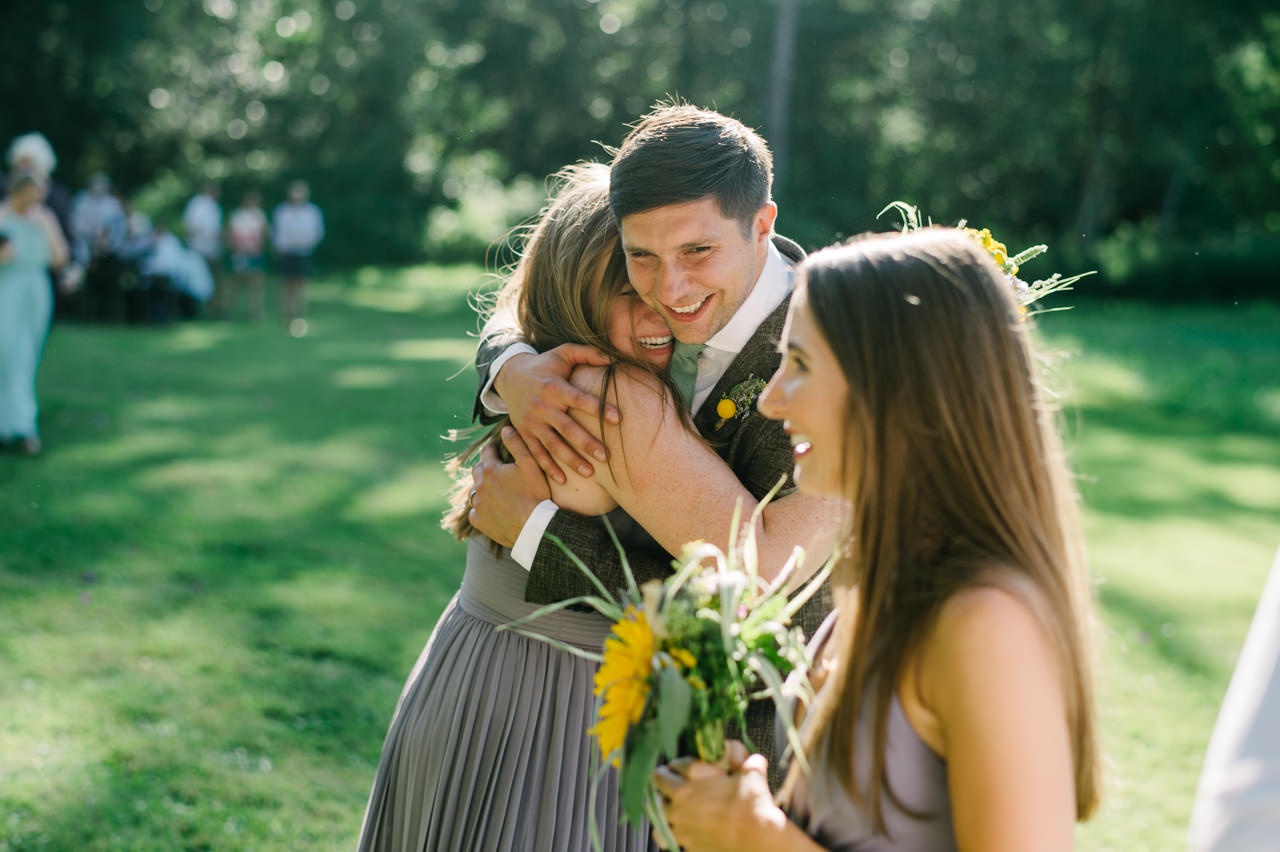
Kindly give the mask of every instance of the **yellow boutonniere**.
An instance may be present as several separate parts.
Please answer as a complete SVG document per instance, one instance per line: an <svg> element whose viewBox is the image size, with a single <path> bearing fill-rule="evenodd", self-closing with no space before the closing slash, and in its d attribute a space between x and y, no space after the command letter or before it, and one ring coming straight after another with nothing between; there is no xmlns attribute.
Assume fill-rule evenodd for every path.
<svg viewBox="0 0 1280 852"><path fill-rule="evenodd" d="M765 380L751 375L748 379L736 385L717 403L716 413L719 418L715 428L719 430L730 420L737 418L744 418L749 415L759 394L767 384Z"/></svg>

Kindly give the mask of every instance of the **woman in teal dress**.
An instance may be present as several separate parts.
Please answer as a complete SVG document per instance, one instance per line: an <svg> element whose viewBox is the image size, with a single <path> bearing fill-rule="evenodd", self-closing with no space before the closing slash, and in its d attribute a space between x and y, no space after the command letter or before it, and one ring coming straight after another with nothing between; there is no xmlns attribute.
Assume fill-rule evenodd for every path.
<svg viewBox="0 0 1280 852"><path fill-rule="evenodd" d="M42 449L37 427L36 376L51 316L52 296L48 267L61 267L67 261L67 248L51 212L43 205L44 183L35 175L19 173L10 181L9 196L0 207L0 234L4 238L0 250L0 442L14 443L20 452L33 456Z"/></svg>

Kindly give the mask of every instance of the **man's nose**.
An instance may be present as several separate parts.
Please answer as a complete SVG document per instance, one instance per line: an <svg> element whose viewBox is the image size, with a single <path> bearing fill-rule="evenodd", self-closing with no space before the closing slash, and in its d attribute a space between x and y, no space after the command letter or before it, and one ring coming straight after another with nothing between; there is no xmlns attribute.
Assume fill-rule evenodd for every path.
<svg viewBox="0 0 1280 852"><path fill-rule="evenodd" d="M675 262L663 263L659 272L658 289L659 298L664 304L674 306L682 306L687 300L691 290L687 276L679 264Z"/></svg>

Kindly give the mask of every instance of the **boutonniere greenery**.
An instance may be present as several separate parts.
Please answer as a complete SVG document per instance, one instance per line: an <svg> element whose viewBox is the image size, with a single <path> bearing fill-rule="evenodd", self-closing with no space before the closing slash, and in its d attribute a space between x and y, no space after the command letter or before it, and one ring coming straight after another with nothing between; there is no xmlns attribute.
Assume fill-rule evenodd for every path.
<svg viewBox="0 0 1280 852"><path fill-rule="evenodd" d="M718 430L731 420L744 418L748 416L753 409L757 398L768 382L751 374L746 380L732 387L729 391L716 405L716 412L719 418L715 428Z"/></svg>

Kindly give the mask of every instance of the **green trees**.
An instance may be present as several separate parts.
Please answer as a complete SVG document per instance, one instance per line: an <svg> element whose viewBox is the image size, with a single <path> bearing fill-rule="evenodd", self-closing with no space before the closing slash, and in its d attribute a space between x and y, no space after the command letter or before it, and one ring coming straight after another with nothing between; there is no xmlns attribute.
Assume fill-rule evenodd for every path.
<svg viewBox="0 0 1280 852"><path fill-rule="evenodd" d="M967 216L1021 243L1045 239L1077 261L1102 264L1122 279L1170 248L1208 246L1228 257L1265 250L1279 238L1280 16L1258 0L1217 3L1086 0L1071 5L1037 0L533 0L63 0L9 9L0 32L0 90L11 107L0 118L4 137L38 128L51 138L64 163L60 177L79 186L91 171L106 170L148 211L170 216L203 177L223 179L230 197L251 184L274 196L293 177L307 177L331 221L330 259L358 262L479 254L511 224L537 209L544 176L571 159L604 157L630 121L660 97L676 95L735 114L776 142L781 229L811 246L877 226L873 214L891 199L909 199L943 223Z"/></svg>

